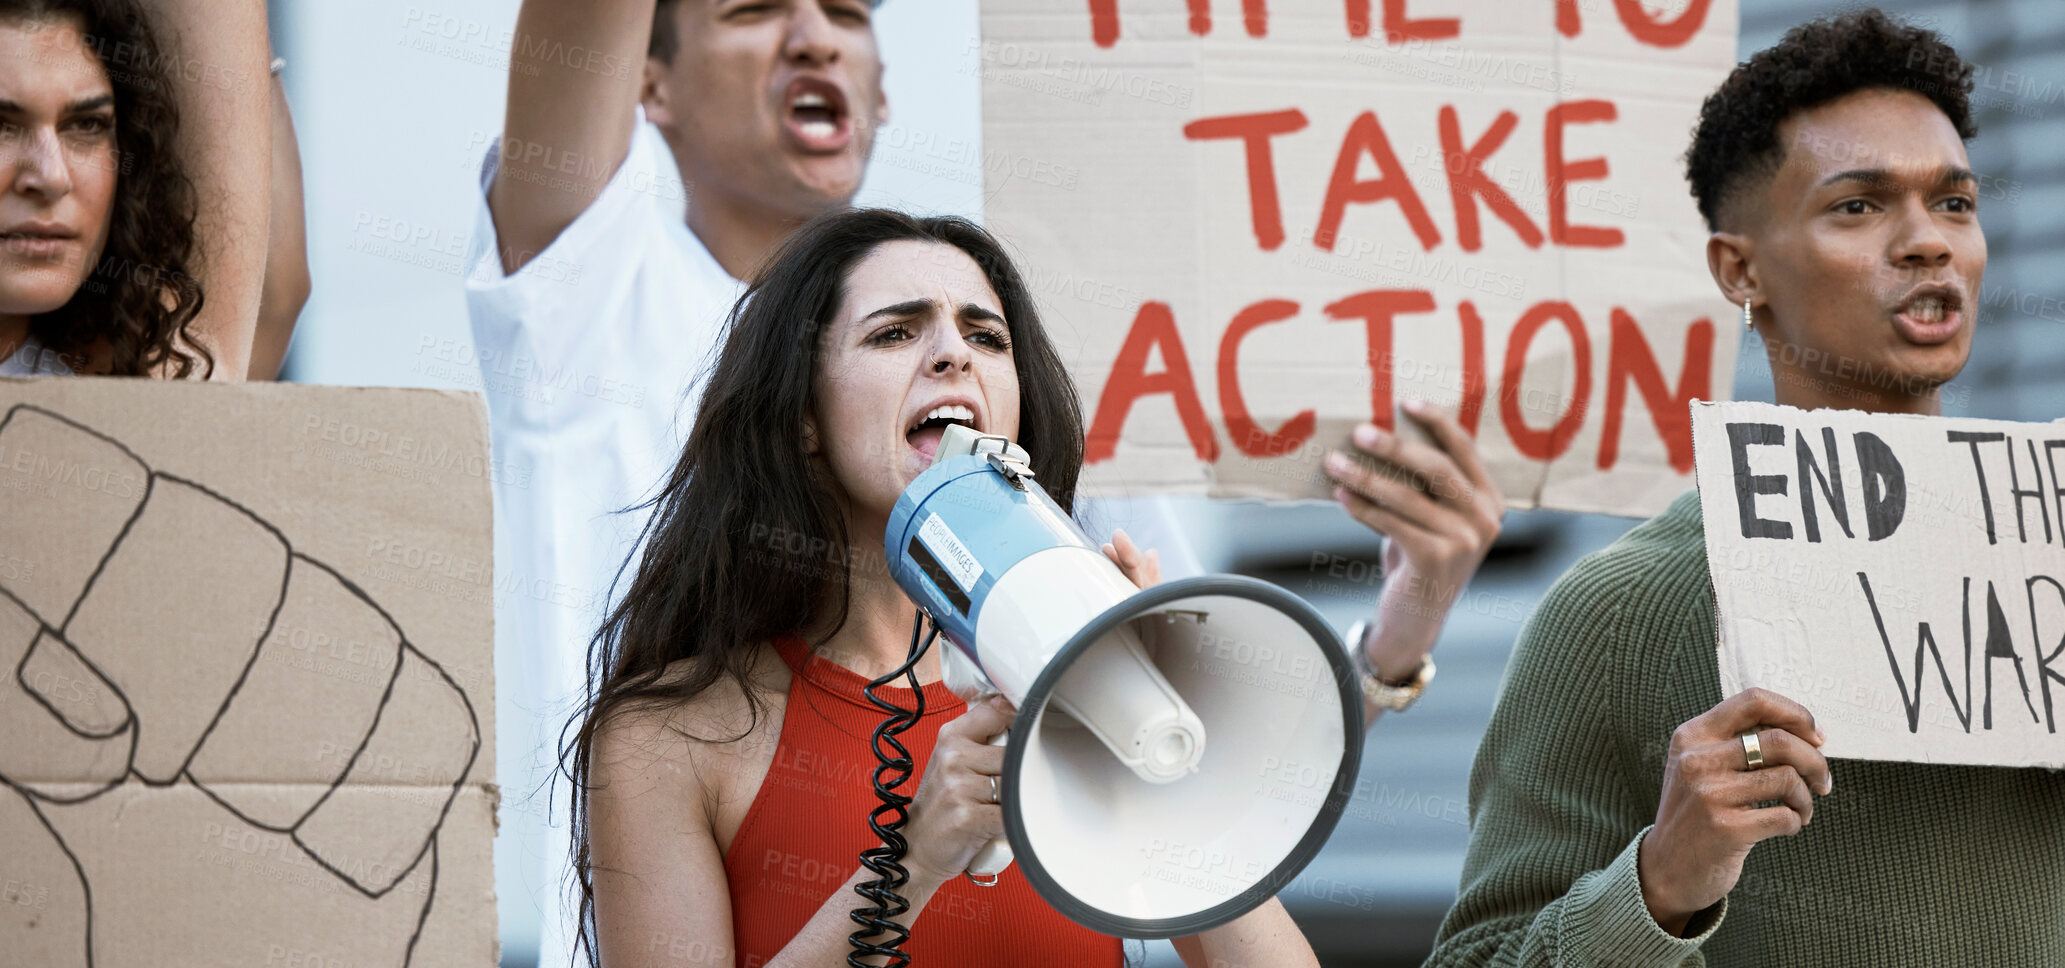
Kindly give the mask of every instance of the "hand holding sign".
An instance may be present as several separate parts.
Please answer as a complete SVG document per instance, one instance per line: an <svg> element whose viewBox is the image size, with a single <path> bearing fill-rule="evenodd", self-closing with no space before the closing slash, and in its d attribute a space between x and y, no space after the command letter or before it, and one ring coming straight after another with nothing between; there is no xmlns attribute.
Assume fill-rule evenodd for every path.
<svg viewBox="0 0 2065 968"><path fill-rule="evenodd" d="M1840 726L1828 755L1860 759L2001 766L2065 765L2058 721L2065 712L2065 481L2065 434L2055 425L1828 410L1804 411L1764 403L1696 404L1692 417L1708 562L1715 592L1720 682L1724 692L1756 685L1794 695Z"/></svg>
<svg viewBox="0 0 2065 968"><path fill-rule="evenodd" d="M1419 401L1407 401L1406 411L1429 435L1424 441L1362 425L1352 437L1357 448L1382 462L1382 471L1336 451L1325 461L1328 474L1338 482L1333 496L1355 519L1388 538L1384 553L1384 581L1375 619L1376 639L1367 654L1377 670L1393 675L1410 670L1432 648L1451 605L1488 552L1500 530L1505 502L1471 439L1448 415Z"/></svg>
<svg viewBox="0 0 2065 968"><path fill-rule="evenodd" d="M1748 689L1729 698L1674 731L1666 761L1662 795L1656 821L1640 848L1639 872L1645 903L1660 926L1681 937L1692 916L1716 903L1734 887L1750 849L1765 838L1797 834L1813 817L1812 795L1832 792L1832 776L1819 748L1825 740L1810 711L1789 699L1762 689ZM1753 729L1762 764L1753 769L1742 734Z"/></svg>

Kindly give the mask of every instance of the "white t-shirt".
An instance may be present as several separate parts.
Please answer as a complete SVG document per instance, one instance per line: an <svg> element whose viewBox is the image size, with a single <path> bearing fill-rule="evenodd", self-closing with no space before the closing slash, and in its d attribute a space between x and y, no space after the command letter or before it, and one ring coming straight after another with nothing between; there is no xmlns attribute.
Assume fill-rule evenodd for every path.
<svg viewBox="0 0 2065 968"><path fill-rule="evenodd" d="M77 375L57 353L47 349L31 335L15 351L0 359L0 377L67 376Z"/></svg>
<svg viewBox="0 0 2065 968"><path fill-rule="evenodd" d="M649 515L647 509L618 513L651 497L676 463L693 418L693 390L714 360L726 317L743 290L685 224L686 198L666 143L640 112L626 160L599 196L547 248L511 275L504 275L485 194L498 166L498 148L490 146L480 174L483 194L466 280L468 312L488 403L495 461L495 598L498 675L501 784L517 815L504 821L531 826L550 809L540 882L527 885L540 906L540 964L566 964L576 909L565 905L568 792L564 782L545 787L559 750L560 730L579 709L589 640L604 617L611 586Z"/></svg>

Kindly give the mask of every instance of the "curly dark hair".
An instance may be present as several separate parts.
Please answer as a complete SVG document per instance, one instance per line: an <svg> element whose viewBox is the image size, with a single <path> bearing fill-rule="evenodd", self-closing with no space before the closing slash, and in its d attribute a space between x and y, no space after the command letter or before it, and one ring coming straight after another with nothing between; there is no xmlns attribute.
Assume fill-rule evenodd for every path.
<svg viewBox="0 0 2065 968"><path fill-rule="evenodd" d="M143 10L132 0L0 0L0 23L71 21L109 76L114 95L117 178L102 259L72 298L59 308L31 319L31 333L49 349L76 361L103 344L111 355L110 375L140 376L165 371L176 377L213 373L213 356L188 330L203 304L202 286L194 274L196 190L176 150L180 116L172 94L170 65Z"/></svg>
<svg viewBox="0 0 2065 968"><path fill-rule="evenodd" d="M1785 158L1777 129L1789 117L1863 89L1908 90L1926 97L1945 113L1961 137L1968 141L1978 134L1969 104L1973 69L1937 32L1896 22L1874 7L1797 25L1776 44L1739 65L1703 103L1686 160L1688 182L1710 230L1718 231L1727 203L1775 174Z"/></svg>

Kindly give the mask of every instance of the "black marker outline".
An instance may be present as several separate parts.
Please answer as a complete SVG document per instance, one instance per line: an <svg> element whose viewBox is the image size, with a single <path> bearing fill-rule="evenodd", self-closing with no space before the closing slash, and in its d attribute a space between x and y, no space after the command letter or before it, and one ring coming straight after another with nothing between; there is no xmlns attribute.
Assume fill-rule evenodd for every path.
<svg viewBox="0 0 2065 968"><path fill-rule="evenodd" d="M283 560L283 571L273 605L265 627L256 637L234 682L193 744L168 781L157 785L168 786L178 783L223 716L242 688L266 639L269 635L285 602L288 580L291 576L295 552L283 533L250 510L209 488L181 477L153 471L153 477L162 476L167 480L190 487L225 504L242 513L270 533L279 544Z"/></svg>
<svg viewBox="0 0 2065 968"><path fill-rule="evenodd" d="M25 796L51 803L67 805L85 802L124 784L133 772L136 738L134 707L123 690L87 657L63 639L62 633L39 620L37 634L16 667L14 678L19 686L49 709L47 701L28 686L21 676L28 658L45 636L53 637L70 649L76 657L122 700L129 713L123 729L107 736L96 736L76 728L64 717L51 710L54 719L69 732L84 739L95 740L113 739L127 732L130 736L130 743L121 772L102 786L73 797L63 797L31 789L26 783L45 782L63 782L53 778L46 781L25 781L20 784L0 774L0 782L17 789ZM5 586L0 584L0 593L13 603L25 614L35 618L35 613ZM0 428L4 428L4 421L0 421Z"/></svg>
<svg viewBox="0 0 2065 968"><path fill-rule="evenodd" d="M70 862L83 898L85 965L95 965L93 889L81 861L45 813L41 804L70 805L92 800L135 779L149 788L169 787L185 781L234 817L256 829L286 835L316 865L369 899L380 899L415 874L428 861L426 896L404 951L402 966L410 965L435 902L440 862L438 851L442 827L475 766L483 739L478 712L470 697L441 664L418 650L390 614L371 595L329 566L298 552L280 530L246 506L194 480L155 470L119 440L54 411L31 404L16 404L0 416L0 433L5 431L18 412L44 416L117 449L142 469L143 493L87 578L58 627L2 583L0 594L37 622L37 632L14 669L15 684L47 710L68 731L84 739L104 742L128 734L130 743L123 772L109 783L76 797L51 796L2 774L0 784L22 798ZM136 772L135 757L143 727L130 696L64 634L150 502L160 479L188 486L244 515L278 540L285 564L266 627L257 635L236 679L170 779L156 782ZM312 804L285 828L253 820L190 774L192 763L241 691L273 631L285 603L296 558L327 573L349 593L377 613L396 637L396 660L373 715L350 759ZM372 890L340 870L301 840L299 830L347 779L382 722L404 664L411 656L429 666L459 699L470 733L470 747L436 818L407 866L387 886ZM66 648L122 701L127 713L120 727L100 735L77 728L22 678L26 664L47 636Z"/></svg>
<svg viewBox="0 0 2065 968"><path fill-rule="evenodd" d="M62 838L37 802L38 797L32 792L17 785L6 777L0 777L0 782L20 796L29 809L43 826L71 864L81 890L85 920L85 929L82 933L81 939L85 947L85 964L90 968L93 964L92 932L93 918L92 889L81 862Z"/></svg>
<svg viewBox="0 0 2065 968"><path fill-rule="evenodd" d="M39 631L17 664L14 677L18 685L71 731L86 739L109 739L118 736L129 728L135 721L135 711L129 705L125 696L81 653L59 633L39 624ZM46 696L25 678L27 664L46 641L54 642L56 646L62 648L90 671L123 702L124 716L119 725L104 732L92 732L72 723L69 716L57 709Z"/></svg>

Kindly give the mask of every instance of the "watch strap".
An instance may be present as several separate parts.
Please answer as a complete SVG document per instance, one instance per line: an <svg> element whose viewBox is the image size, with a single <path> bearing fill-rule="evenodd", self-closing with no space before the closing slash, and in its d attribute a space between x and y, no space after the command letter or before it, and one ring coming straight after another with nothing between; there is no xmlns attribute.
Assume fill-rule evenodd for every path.
<svg viewBox="0 0 2065 968"><path fill-rule="evenodd" d="M1372 667L1367 660L1364 646L1369 624L1366 619L1354 624L1349 631L1346 644L1349 650L1351 659L1358 674L1363 695L1375 706L1393 712L1402 712L1411 707L1420 697L1435 675L1435 666L1430 656L1423 657L1418 668L1400 684L1394 684L1383 679L1379 670Z"/></svg>

